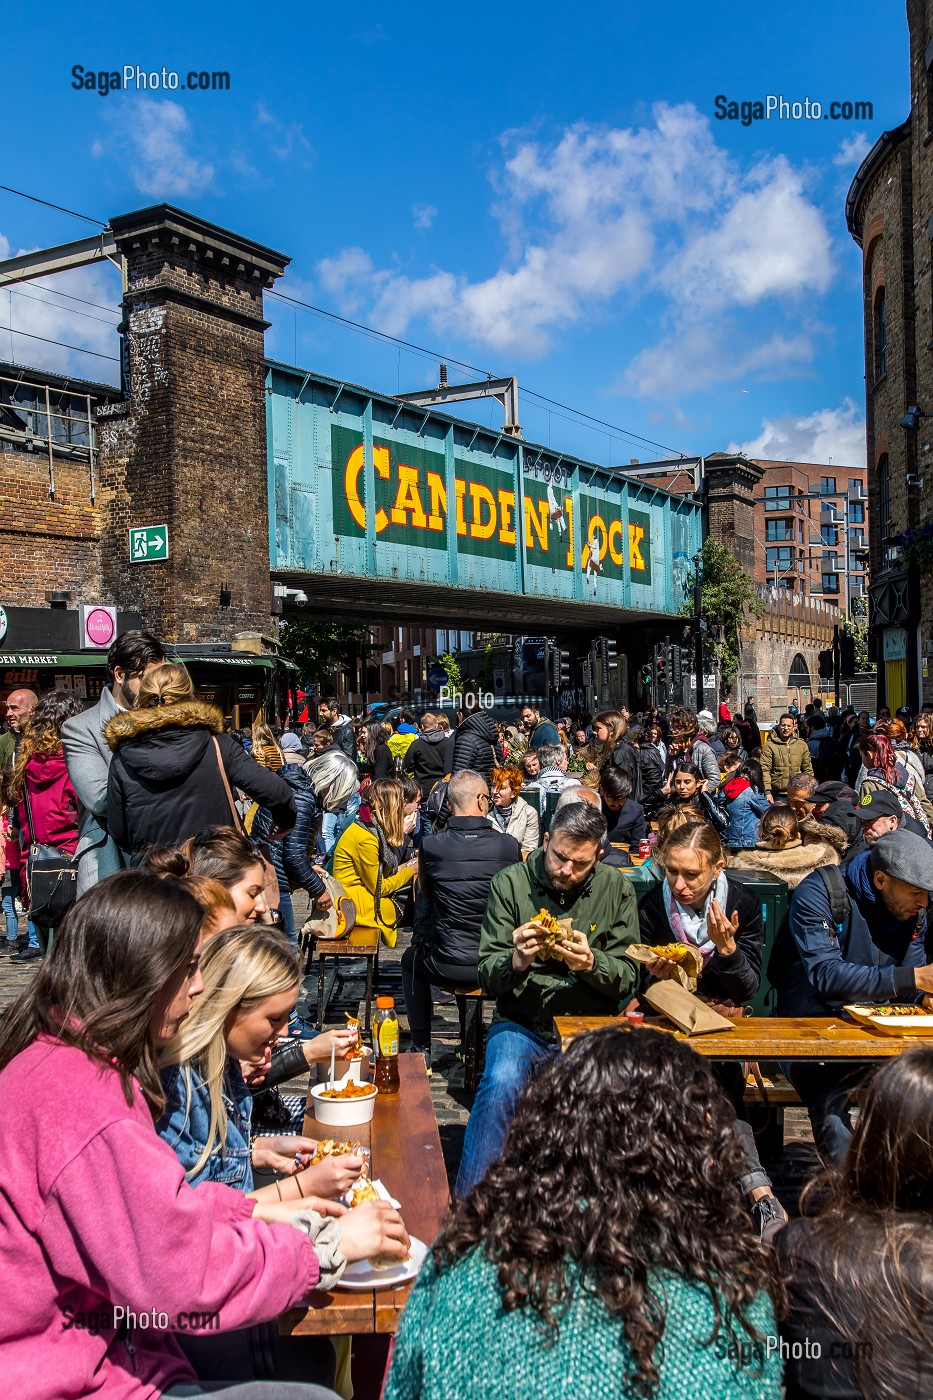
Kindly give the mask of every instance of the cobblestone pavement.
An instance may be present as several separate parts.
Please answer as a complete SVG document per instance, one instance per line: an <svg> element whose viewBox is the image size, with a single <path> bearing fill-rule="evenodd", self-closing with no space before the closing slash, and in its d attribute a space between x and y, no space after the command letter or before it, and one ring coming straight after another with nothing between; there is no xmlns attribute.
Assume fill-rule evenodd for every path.
<svg viewBox="0 0 933 1400"><path fill-rule="evenodd" d="M464 1069L456 1054L459 1043L459 1026L456 1005L452 1000L435 1004L431 1093L449 1179L452 1185L458 1168L472 1097L463 1087ZM789 1211L795 1208L799 1191L818 1166L805 1109L788 1107L785 1112L785 1149L782 1161L768 1164L777 1193ZM329 972L325 989L326 1009L325 1026L344 1025L344 1013L361 1014L365 989L365 959L340 961L339 976ZM400 932L396 949L381 948L378 983L373 995L393 995L398 1012L404 1049L408 1028L402 992L400 958L411 937L409 930ZM28 985L41 963L14 964L5 953L0 952L0 1007L5 1007ZM315 965L303 982L297 1010L310 1025L317 1021L317 975ZM282 1087L284 1092L305 1093L308 1079L299 1078ZM300 899L295 901L298 926L305 916L305 906Z"/></svg>

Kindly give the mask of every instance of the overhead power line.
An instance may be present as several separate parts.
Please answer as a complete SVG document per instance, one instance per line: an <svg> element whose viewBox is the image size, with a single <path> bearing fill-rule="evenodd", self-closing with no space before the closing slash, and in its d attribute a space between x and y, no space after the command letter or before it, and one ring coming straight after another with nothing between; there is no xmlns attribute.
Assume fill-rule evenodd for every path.
<svg viewBox="0 0 933 1400"><path fill-rule="evenodd" d="M500 377L490 371L382 331L273 289L268 294L283 302L333 321L380 341L401 347L428 358L454 365L467 372L490 378ZM679 449L662 444L622 427L555 400L524 385L523 394L549 406L573 414L576 418L593 424L623 438L681 457L688 455ZM103 228L108 227L107 223L0 183L0 190L7 192ZM64 347L92 355L99 353L76 347ZM110 310L95 303L86 302L97 309ZM99 355L100 358L117 360L117 357ZM29 338L40 340L46 339L36 335ZM62 342L46 341L61 346ZM68 296L55 291L55 295ZM27 335L25 331L13 333ZM54 291L51 287L43 290ZM68 298L77 301L81 298Z"/></svg>
<svg viewBox="0 0 933 1400"><path fill-rule="evenodd" d="M267 294L279 300L336 322L378 340L408 349L427 358L454 365L470 373L489 378L499 377L490 371L390 334L277 291L271 289ZM688 455L678 449L654 441L625 428L608 422L552 399L522 384L522 393L558 409L562 409L617 435L679 457L684 457Z"/></svg>
<svg viewBox="0 0 933 1400"><path fill-rule="evenodd" d="M119 357L108 355L82 347L72 345L53 339L36 335L16 328L11 325L5 328L10 335L17 336L22 336L70 350L76 352L119 363Z"/></svg>
<svg viewBox="0 0 933 1400"><path fill-rule="evenodd" d="M13 194L59 212L63 212L78 219L104 228L108 227L107 223L55 204L19 190L0 184L0 190Z"/></svg>

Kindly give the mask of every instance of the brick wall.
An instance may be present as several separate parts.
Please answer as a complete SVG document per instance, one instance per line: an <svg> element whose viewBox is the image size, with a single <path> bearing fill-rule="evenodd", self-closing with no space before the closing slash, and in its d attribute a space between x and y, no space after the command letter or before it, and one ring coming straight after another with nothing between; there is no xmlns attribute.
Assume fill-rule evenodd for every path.
<svg viewBox="0 0 933 1400"><path fill-rule="evenodd" d="M55 500L50 499L48 459L41 453L4 452L0 454L0 558L2 562L3 600L6 605L19 607L44 606L46 591L63 590L71 592L73 602L99 600L101 586L99 557L100 511L91 504L89 467L55 461Z"/></svg>

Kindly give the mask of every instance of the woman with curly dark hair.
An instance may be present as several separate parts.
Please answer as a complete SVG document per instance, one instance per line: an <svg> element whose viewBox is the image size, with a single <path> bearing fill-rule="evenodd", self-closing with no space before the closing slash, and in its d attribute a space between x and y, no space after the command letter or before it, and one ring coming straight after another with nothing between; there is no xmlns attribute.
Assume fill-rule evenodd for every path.
<svg viewBox="0 0 933 1400"><path fill-rule="evenodd" d="M929 1304L933 1291L933 1046L920 1044L884 1064L864 1095L857 1125L841 1168L809 1185L803 1197L804 1218L791 1223L777 1240L777 1255L786 1293L781 1335L791 1349L786 1378L788 1400L829 1397L839 1400L915 1400L933 1394L933 1320Z"/></svg>
<svg viewBox="0 0 933 1400"><path fill-rule="evenodd" d="M670 1400L688 1395L729 1400L778 1400L781 1394L781 1362L764 1341L774 1330L767 1256L754 1239L736 1182L743 1168L731 1108L702 1057L661 1032L615 1026L582 1036L527 1084L500 1157L456 1209L421 1272L404 1312L384 1397L390 1400L464 1400L495 1395L505 1400L526 1396Z"/></svg>

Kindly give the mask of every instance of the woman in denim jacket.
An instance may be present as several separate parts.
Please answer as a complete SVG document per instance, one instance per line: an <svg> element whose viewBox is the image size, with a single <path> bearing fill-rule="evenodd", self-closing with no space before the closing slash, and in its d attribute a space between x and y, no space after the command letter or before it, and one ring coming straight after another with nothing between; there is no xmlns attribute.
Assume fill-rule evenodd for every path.
<svg viewBox="0 0 933 1400"><path fill-rule="evenodd" d="M364 1163L357 1157L328 1158L314 1166L309 1165L317 1144L314 1140L290 1135L257 1139L250 1145L252 1097L243 1077L263 1069L294 1005L300 984L299 966L281 931L249 924L223 930L206 944L201 963L206 992L161 1057L160 1077L166 1096L166 1109L155 1127L184 1165L188 1181L195 1186L205 1181L223 1182L262 1201L316 1199L313 1208L332 1215L328 1200L343 1194L357 1178ZM291 1172L291 1179L254 1189L253 1168Z"/></svg>
<svg viewBox="0 0 933 1400"><path fill-rule="evenodd" d="M252 924L223 929L206 944L200 960L205 992L161 1055L160 1077L167 1103L155 1129L183 1164L188 1182L197 1189L206 1182L223 1183L257 1200L256 1213L280 1211L283 1202L293 1209L317 1212L318 1217L338 1216L343 1256L353 1257L352 1237L367 1224L358 1218L365 1205L348 1212L336 1199L360 1176L363 1160L351 1154L310 1165L317 1142L297 1135L250 1139L252 1096L243 1077L263 1069L296 1001L300 983L300 968L282 932L271 927ZM333 1345L321 1338L309 1350L306 1339L279 1338L277 1321L220 1336L186 1336L182 1345L202 1380L220 1379L230 1368L263 1379L313 1378L325 1384L333 1384L336 1361ZM256 1189L252 1170L262 1167L290 1175ZM404 1226L393 1211L391 1229Z"/></svg>
<svg viewBox="0 0 933 1400"><path fill-rule="evenodd" d="M727 803L726 811L729 819L729 825L722 837L723 843L732 852L755 848L759 838L760 819L769 809L771 804L763 791L763 774L759 763L755 760L746 760L731 777L724 782L721 792Z"/></svg>

